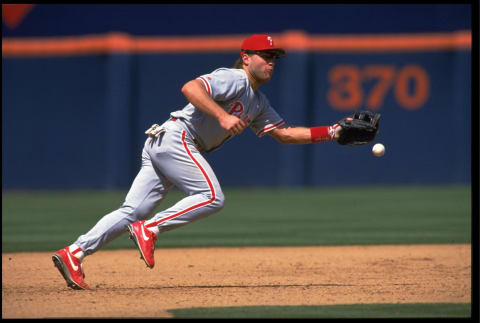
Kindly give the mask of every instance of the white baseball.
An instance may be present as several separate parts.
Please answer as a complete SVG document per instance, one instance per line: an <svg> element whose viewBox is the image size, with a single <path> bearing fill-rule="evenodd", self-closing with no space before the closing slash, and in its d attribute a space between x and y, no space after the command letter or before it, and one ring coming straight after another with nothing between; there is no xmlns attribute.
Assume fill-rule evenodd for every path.
<svg viewBox="0 0 480 323"><path fill-rule="evenodd" d="M383 156L385 152L385 148L383 144L379 143L378 143L373 146L372 151L375 156L379 157Z"/></svg>

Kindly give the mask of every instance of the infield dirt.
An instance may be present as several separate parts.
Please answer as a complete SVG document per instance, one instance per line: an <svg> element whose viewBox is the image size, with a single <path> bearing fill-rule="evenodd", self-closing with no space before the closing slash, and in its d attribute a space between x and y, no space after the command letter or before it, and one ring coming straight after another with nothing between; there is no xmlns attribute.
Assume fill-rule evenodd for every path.
<svg viewBox="0 0 480 323"><path fill-rule="evenodd" d="M2 253L2 318L93 317L171 317L167 310L176 308L265 305L318 305L380 303L471 303L471 246L467 244L446 245L294 247L273 247L166 249L157 248L155 255L156 264L154 269L147 269L137 250L100 251L86 258L83 264L87 282L92 289L78 291L69 289L51 260L52 253Z"/></svg>

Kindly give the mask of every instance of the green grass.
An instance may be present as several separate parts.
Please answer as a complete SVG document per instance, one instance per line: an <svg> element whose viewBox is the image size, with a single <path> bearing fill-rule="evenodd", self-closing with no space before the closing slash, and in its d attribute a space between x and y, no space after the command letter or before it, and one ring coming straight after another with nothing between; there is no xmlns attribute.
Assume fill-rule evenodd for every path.
<svg viewBox="0 0 480 323"><path fill-rule="evenodd" d="M223 189L226 196L225 208L220 212L209 217L161 235L157 244L159 248L179 247L236 246L286 246L402 244L450 243L471 243L471 190L469 186L420 187L364 187L305 189ZM80 235L85 233L104 215L118 208L123 202L126 192L91 191L73 192L2 192L2 252L33 251L53 251L73 242ZM125 235L109 243L104 249L134 248L133 243ZM157 211L172 205L184 195L180 192L172 191Z"/></svg>
<svg viewBox="0 0 480 323"><path fill-rule="evenodd" d="M168 311L175 318L466 318L471 317L471 304L466 304L438 303L432 304L426 303L424 304L367 304L345 305L319 306L256 306L201 308L173 309Z"/></svg>
<svg viewBox="0 0 480 323"><path fill-rule="evenodd" d="M466 186L422 187L364 187L305 189L224 189L226 200L225 208L219 213L159 236L158 248L180 247L251 246L300 246L347 245L453 243L471 243L471 188ZM85 233L104 215L118 208L125 198L126 191L91 191L57 192L34 191L30 192L2 192L2 252L35 251L53 251L73 242L78 236ZM361 304L357 305L314 306L257 306L214 308L173 309L169 311L177 318L451 318L465 318L471 316L471 304ZM134 248L133 244L125 235L108 244L104 249ZM184 196L179 191L172 191L157 211L170 206Z"/></svg>

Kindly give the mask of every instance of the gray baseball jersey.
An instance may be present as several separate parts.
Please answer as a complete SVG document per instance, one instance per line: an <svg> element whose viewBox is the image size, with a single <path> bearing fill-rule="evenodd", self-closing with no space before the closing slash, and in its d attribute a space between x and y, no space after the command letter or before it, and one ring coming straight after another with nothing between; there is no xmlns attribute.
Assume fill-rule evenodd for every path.
<svg viewBox="0 0 480 323"><path fill-rule="evenodd" d="M271 130L283 124L283 120L271 106L265 95L258 89L255 93L251 87L246 72L242 69L235 69L219 68L211 73L200 76L198 79L202 81L207 91L213 100L217 102L225 111L244 120L259 137ZM203 113L190 103L181 110L171 113L171 116L181 119L185 122L202 147L208 152L215 150L231 137L228 132L221 128L217 120Z"/></svg>
<svg viewBox="0 0 480 323"><path fill-rule="evenodd" d="M222 129L216 120L200 111L190 103L181 110L171 113L172 118L161 125L162 133L158 139L152 140L148 138L145 142L142 154L142 166L120 208L106 215L88 232L74 242L89 256L113 239L124 233L128 224L148 218L165 197L174 185L187 195L171 207L155 214L145 223L146 228L157 227L159 232L168 231L217 212L224 207L224 194L213 170L199 150L199 143L207 153L219 147L230 138L229 133ZM270 105L265 96L259 91L254 92L251 88L245 70L221 68L211 73L199 77L209 94L225 111L244 120L259 137L285 123Z"/></svg>

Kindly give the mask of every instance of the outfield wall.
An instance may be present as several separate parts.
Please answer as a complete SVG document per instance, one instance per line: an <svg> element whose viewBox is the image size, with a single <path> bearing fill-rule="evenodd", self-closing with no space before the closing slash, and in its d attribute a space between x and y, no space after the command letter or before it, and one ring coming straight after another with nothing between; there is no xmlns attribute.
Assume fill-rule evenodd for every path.
<svg viewBox="0 0 480 323"><path fill-rule="evenodd" d="M386 155L379 159L370 153L371 145L356 147L340 146L333 142L301 146L282 146L268 136L258 139L250 130L226 143L220 150L206 155L224 186L301 186L389 184L467 184L471 182L471 32L467 30L426 33L332 35L313 34L303 31L287 31L274 34L275 39L288 50L288 56L278 61L272 81L261 88L276 109L289 124L310 126L331 124L363 107L382 113L381 130L376 140L386 145ZM191 79L220 67L230 67L238 56L237 49L245 34L209 36L144 37L126 33L107 33L98 35L28 39L3 37L2 47L2 189L19 189L128 188L140 166L140 154L145 138L143 131L153 123L160 123L167 119L170 112L183 107L187 103L180 91L183 84Z"/></svg>

